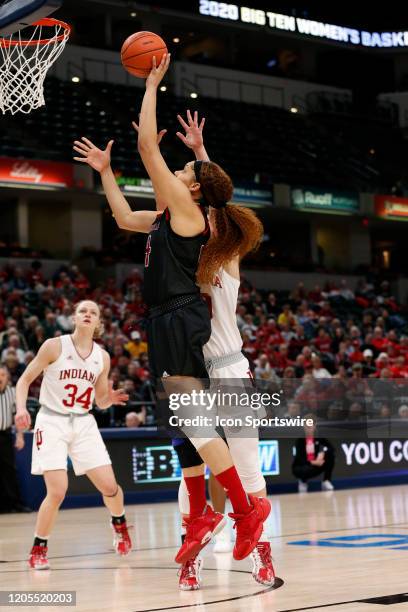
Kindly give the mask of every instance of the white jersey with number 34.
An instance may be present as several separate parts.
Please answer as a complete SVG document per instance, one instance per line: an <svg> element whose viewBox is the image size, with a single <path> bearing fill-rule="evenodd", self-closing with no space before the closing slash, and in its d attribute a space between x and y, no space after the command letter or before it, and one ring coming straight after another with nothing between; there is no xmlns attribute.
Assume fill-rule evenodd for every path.
<svg viewBox="0 0 408 612"><path fill-rule="evenodd" d="M39 400L41 405L52 411L63 414L70 413L83 414L89 412L93 404L95 393L95 384L104 367L102 349L94 341L91 353L84 359L78 354L71 335L64 335L60 337L61 343L61 353L58 359L47 367L44 371Z"/></svg>

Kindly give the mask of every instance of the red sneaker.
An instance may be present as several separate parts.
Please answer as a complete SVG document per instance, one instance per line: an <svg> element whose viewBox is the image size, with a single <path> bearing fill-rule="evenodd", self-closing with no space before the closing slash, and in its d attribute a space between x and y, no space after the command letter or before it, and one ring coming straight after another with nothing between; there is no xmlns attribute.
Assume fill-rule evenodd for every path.
<svg viewBox="0 0 408 612"><path fill-rule="evenodd" d="M117 554L122 556L126 555L130 553L132 548L132 543L131 539L129 535L127 523L125 522L121 524L115 524L111 523L112 528L114 532L113 546Z"/></svg>
<svg viewBox="0 0 408 612"><path fill-rule="evenodd" d="M197 555L186 562L182 565L179 571L179 586L180 590L187 591L196 590L200 589L201 583L201 571L203 563L203 560Z"/></svg>
<svg viewBox="0 0 408 612"><path fill-rule="evenodd" d="M225 519L223 514L216 512L207 504L202 515L193 519L185 518L184 522L186 529L185 539L175 558L175 562L183 564L197 555L201 549L209 543L213 535L221 531L225 524Z"/></svg>
<svg viewBox="0 0 408 612"><path fill-rule="evenodd" d="M263 528L263 524L270 512L271 508L270 502L265 498L255 497L249 494L248 497L253 509L247 514L238 514L230 513L229 516L235 520L234 529L235 527L237 532L236 541L233 551L233 557L237 560L242 560L250 554L257 544L261 535Z"/></svg>
<svg viewBox="0 0 408 612"><path fill-rule="evenodd" d="M49 569L50 565L47 556L48 548L44 546L33 546L30 552L30 557L28 561L30 567L37 570L44 570Z"/></svg>
<svg viewBox="0 0 408 612"><path fill-rule="evenodd" d="M273 586L275 581L275 574L272 562L271 553L271 547L269 542L258 542L255 548L252 552L251 555L253 563L253 568L252 575L256 582L268 586Z"/></svg>

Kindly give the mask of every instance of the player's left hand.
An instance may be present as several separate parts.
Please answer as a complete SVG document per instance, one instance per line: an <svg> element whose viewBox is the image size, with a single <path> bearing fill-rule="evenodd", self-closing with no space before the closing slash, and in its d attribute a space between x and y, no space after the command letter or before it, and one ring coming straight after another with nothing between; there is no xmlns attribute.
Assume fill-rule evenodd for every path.
<svg viewBox="0 0 408 612"><path fill-rule="evenodd" d="M21 410L17 410L17 412L15 418L15 424L17 431L22 431L26 429L29 429L31 425L31 418L29 412L25 409Z"/></svg>
<svg viewBox="0 0 408 612"><path fill-rule="evenodd" d="M177 119L185 130L185 135L180 132L176 133L177 137L188 147L194 151L203 146L203 134L202 134L205 122L205 118L204 116L198 124L198 112L194 111L194 119L189 109L187 111L187 124L181 115L177 115Z"/></svg>
<svg viewBox="0 0 408 612"><path fill-rule="evenodd" d="M163 55L160 63L157 67L156 61L156 57L154 55L152 62L152 69L146 81L146 89L149 87L153 87L157 88L163 78L169 67L171 54L169 53Z"/></svg>
<svg viewBox="0 0 408 612"><path fill-rule="evenodd" d="M113 387L113 381L109 381L109 401L110 399L112 405L126 405L127 400L129 399L129 395L128 394L124 392L124 389L120 389L114 390Z"/></svg>
<svg viewBox="0 0 408 612"><path fill-rule="evenodd" d="M157 145L159 145L162 139L165 135L167 133L167 129L163 129L159 131L157 135ZM134 129L138 134L139 131L139 125L134 121L132 121L132 125Z"/></svg>

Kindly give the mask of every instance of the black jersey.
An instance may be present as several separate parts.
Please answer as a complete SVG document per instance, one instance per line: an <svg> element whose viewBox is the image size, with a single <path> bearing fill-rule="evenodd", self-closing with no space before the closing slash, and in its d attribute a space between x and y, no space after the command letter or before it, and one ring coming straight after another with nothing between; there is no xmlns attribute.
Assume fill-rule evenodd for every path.
<svg viewBox="0 0 408 612"><path fill-rule="evenodd" d="M173 231L170 224L170 212L168 208L163 213L158 215L147 238L145 256L143 299L148 306L156 306L164 303L171 299L182 295L199 294L199 289L196 283L196 274L201 250L208 240L210 236L209 226L206 214L202 207L202 211L205 219L205 230L195 237L186 237L180 236Z"/></svg>

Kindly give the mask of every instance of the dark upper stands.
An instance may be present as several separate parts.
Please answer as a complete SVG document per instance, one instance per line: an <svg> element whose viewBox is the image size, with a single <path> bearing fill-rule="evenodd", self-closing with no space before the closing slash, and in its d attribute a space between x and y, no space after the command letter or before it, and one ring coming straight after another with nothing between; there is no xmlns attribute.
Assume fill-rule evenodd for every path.
<svg viewBox="0 0 408 612"><path fill-rule="evenodd" d="M188 153L173 135L178 128L176 114L194 108L207 117L205 140L212 157L224 165L236 181L254 180L256 174L262 182L313 185L335 188L380 191L388 190L394 182L404 176L404 160L407 156L407 145L398 129L390 126L394 118L386 114L376 118L352 120L346 101L339 106L322 98L321 104L309 104L309 114L293 113L278 108L200 97L194 101L189 98L178 98L168 92L160 93L158 110L159 126L168 128L170 132L163 143L163 151L171 168L175 169L186 162ZM125 175L144 176L144 171L137 153L135 136L130 124L132 119L137 118L144 90L114 84L91 82L74 83L48 78L45 85L46 107L26 115L6 116L0 120L0 155L68 160L72 157L72 141L84 134L101 146L111 138L115 139L113 166Z"/></svg>

